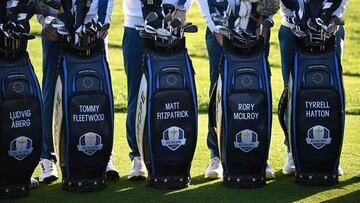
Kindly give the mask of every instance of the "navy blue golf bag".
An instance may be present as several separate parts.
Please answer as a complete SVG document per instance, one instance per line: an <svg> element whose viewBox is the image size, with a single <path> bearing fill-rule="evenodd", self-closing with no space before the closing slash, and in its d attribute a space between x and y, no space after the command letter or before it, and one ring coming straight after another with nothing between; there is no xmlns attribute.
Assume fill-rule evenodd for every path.
<svg viewBox="0 0 360 203"><path fill-rule="evenodd" d="M149 173L149 185L158 188L182 188L187 187L190 183L190 172L191 164L195 150L197 139L197 100L193 69L192 64L185 47L185 38L181 38L163 50L156 46L157 42L149 39L145 39L145 50L143 70L143 75L140 87L136 115L136 134L139 150L147 168Z"/></svg>
<svg viewBox="0 0 360 203"><path fill-rule="evenodd" d="M306 46L307 42L299 39L294 56L294 61L290 76L290 80L288 90L288 97L286 91L283 95L282 107L279 108L280 120L283 128L289 135L291 149L296 167L296 180L299 184L308 185L333 185L338 183L338 169L344 131L345 107L345 98L342 79L342 70L340 61L335 49L334 37L330 39L319 50L319 47ZM285 107L288 102L288 125L285 125L283 117Z"/></svg>
<svg viewBox="0 0 360 203"><path fill-rule="evenodd" d="M114 122L113 100L110 74L103 41L99 39L99 42L91 49L85 51L74 47L69 43L65 42L62 55L60 60L59 73L55 92L53 122L54 145L60 162L63 180L63 189L72 192L82 192L102 190L105 186L105 176L106 168L112 149L113 144Z"/></svg>
<svg viewBox="0 0 360 203"><path fill-rule="evenodd" d="M38 81L27 52L26 51L27 41L19 41L20 47L15 50L5 46L14 42L9 38L5 44L0 43L0 84L1 88L0 103L0 161L3 165L0 169L0 197L21 197L29 195L30 185L30 178L39 161L43 134L43 128L42 97ZM0 33L0 40L5 38Z"/></svg>
<svg viewBox="0 0 360 203"><path fill-rule="evenodd" d="M240 52L240 49L233 46L233 42L226 39L224 42L224 52L220 63L218 80L211 94L209 108L209 120L212 131L217 140L221 159L224 170L224 185L231 187L259 187L265 185L265 169L266 169L271 136L272 116L272 99L270 81L270 71L268 62L264 52L263 43L258 43L258 45L245 52Z"/></svg>

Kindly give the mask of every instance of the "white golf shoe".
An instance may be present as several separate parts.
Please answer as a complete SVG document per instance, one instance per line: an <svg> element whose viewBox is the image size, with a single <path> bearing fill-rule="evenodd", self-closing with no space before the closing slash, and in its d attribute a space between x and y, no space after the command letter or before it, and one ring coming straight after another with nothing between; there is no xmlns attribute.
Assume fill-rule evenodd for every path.
<svg viewBox="0 0 360 203"><path fill-rule="evenodd" d="M287 157L285 163L285 164L282 171L284 175L294 175L295 173L295 168L294 161L292 155L292 153L290 152L287 153Z"/></svg>
<svg viewBox="0 0 360 203"><path fill-rule="evenodd" d="M266 179L268 180L275 179L276 178L275 173L271 166L268 164L267 165L265 173L266 171Z"/></svg>
<svg viewBox="0 0 360 203"><path fill-rule="evenodd" d="M114 164L114 159L113 155L111 155L108 163L106 169L106 176L107 180L117 180L121 177L120 176Z"/></svg>
<svg viewBox="0 0 360 203"><path fill-rule="evenodd" d="M205 172L205 178L208 179L218 179L223 177L223 169L220 158L219 157L215 157L211 159L210 160L208 166Z"/></svg>
<svg viewBox="0 0 360 203"><path fill-rule="evenodd" d="M356 176L358 178L360 178L360 170Z"/></svg>
<svg viewBox="0 0 360 203"><path fill-rule="evenodd" d="M40 161L40 169L39 182L42 183L49 184L58 179L58 175L55 163L53 160L43 159L41 160Z"/></svg>
<svg viewBox="0 0 360 203"><path fill-rule="evenodd" d="M294 175L295 173L295 167L293 158L291 152L287 153L287 158L285 164L283 168L283 174L286 175ZM341 166L339 164L338 170L338 174L339 176L343 176L344 172Z"/></svg>
<svg viewBox="0 0 360 203"><path fill-rule="evenodd" d="M30 187L33 189L38 187L39 186L39 182L35 179L31 177L30 182Z"/></svg>
<svg viewBox="0 0 360 203"><path fill-rule="evenodd" d="M338 174L339 176L343 176L344 174L344 172L341 166L339 164L338 170Z"/></svg>
<svg viewBox="0 0 360 203"><path fill-rule="evenodd" d="M136 157L135 156L133 160L132 161L131 168L128 176L128 180L145 180L146 178L145 172L146 174L146 168L144 163L140 156Z"/></svg>

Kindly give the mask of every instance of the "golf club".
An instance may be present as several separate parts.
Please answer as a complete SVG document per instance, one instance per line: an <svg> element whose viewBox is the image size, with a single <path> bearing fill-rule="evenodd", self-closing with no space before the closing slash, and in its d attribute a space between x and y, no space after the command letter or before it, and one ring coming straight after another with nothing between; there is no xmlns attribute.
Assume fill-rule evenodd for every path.
<svg viewBox="0 0 360 203"><path fill-rule="evenodd" d="M225 37L229 37L229 38L233 35L232 31L228 28L223 26L217 25L216 27L220 34L224 35Z"/></svg>
<svg viewBox="0 0 360 203"><path fill-rule="evenodd" d="M183 26L181 30L180 31L180 38L183 38L184 36L185 31L187 33L194 33L198 32L198 27L195 25L190 24Z"/></svg>

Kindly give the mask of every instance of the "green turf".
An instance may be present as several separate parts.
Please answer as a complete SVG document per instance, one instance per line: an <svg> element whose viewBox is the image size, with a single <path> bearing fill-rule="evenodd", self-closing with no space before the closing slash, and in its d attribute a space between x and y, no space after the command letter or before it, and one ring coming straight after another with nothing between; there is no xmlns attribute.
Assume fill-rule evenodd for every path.
<svg viewBox="0 0 360 203"><path fill-rule="evenodd" d="M220 181L204 181L203 174L210 156L206 146L207 114L201 114L199 120L199 138L191 173L193 177L193 184L187 189L177 191L157 190L147 187L146 182L130 182L126 180L126 175L130 167L130 162L128 158L129 149L125 136L125 114L121 113L126 109L126 78L123 65L121 46L123 29L122 25L123 19L121 7L122 1L116 0L116 6L113 17L109 40L109 60L111 68L116 109L115 134L116 138L114 144L116 165L122 176L120 181L108 184L107 188L102 192L90 194L73 194L62 191L60 181L48 186L42 185L37 189L33 190L30 197L19 201L24 202L128 202L142 201L150 202L167 201L194 201L201 202L230 201L261 202L268 201L275 202L282 201L287 202L291 201L316 202L323 201L360 202L360 180L353 177L360 168L360 127L360 75L360 18L359 12L360 0L350 0L346 16L346 35L343 67L345 75L344 79L347 99L347 113L352 115L347 116L346 129L341 163L346 175L340 178L340 184L334 187L307 187L299 186L293 181L293 177L284 177L280 171L283 165L285 157L285 148L283 144L283 134L280 129L275 114L270 155L269 161L276 171L277 179L269 182L263 189L229 189L222 186ZM209 69L205 44L205 30L206 26L196 5L194 5L189 14L188 19L199 26L199 34L188 34L187 45L195 67L199 107L202 112L206 111L208 101ZM276 14L271 43L270 63L272 70L272 80L274 112L283 87L281 76L279 45L277 38L277 32L280 25L280 17ZM42 55L40 37L29 43L29 51L37 74L40 80L42 75L41 66ZM32 32L40 36L41 28L33 19L32 26ZM35 176L39 175L36 169Z"/></svg>

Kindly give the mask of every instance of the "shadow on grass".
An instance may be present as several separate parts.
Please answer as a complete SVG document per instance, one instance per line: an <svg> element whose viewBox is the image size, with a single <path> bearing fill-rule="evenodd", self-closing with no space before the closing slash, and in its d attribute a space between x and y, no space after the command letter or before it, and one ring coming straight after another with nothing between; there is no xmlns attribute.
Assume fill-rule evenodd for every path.
<svg viewBox="0 0 360 203"><path fill-rule="evenodd" d="M203 175L193 177L191 186L185 189L179 190L160 190L149 187L146 181L135 182L129 181L124 176L118 181L108 181L106 189L104 191L93 193L70 193L62 190L60 181L50 185L42 185L37 189L31 190L31 196L27 198L14 201L25 202L100 202L170 202L232 202L236 201L249 202L289 202L301 200L305 198L327 190L340 189L352 184L360 182L355 178L342 181L334 187L312 187L300 186L294 182L294 177L286 176L282 175L281 171L276 171L277 179L269 181L267 185L261 188L253 189L234 189L223 186L221 180L205 180ZM359 197L360 189L351 193L336 198L330 201L356 201Z"/></svg>
<svg viewBox="0 0 360 203"><path fill-rule="evenodd" d="M359 202L360 200L360 188L357 189L357 190L341 196L335 198L327 201L324 201L328 203L333 202ZM349 179L349 181L351 180L355 182L359 182L360 180L358 178L354 177L351 179Z"/></svg>

